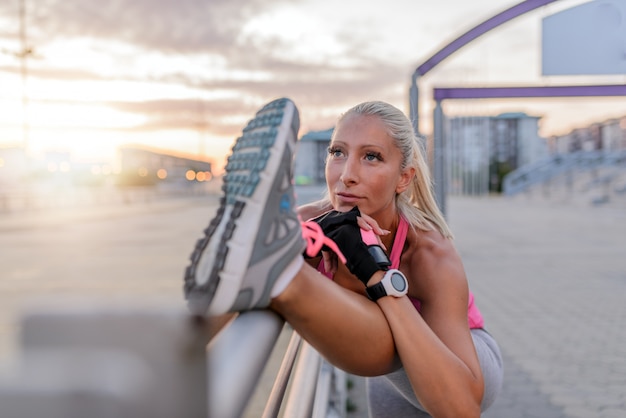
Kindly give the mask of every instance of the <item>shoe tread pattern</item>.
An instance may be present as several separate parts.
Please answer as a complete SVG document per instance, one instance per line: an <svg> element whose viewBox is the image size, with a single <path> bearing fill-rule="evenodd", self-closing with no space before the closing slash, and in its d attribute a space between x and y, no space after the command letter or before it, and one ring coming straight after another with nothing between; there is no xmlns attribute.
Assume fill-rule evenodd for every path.
<svg viewBox="0 0 626 418"><path fill-rule="evenodd" d="M198 240L190 257L191 264L186 268L184 278L184 296L188 299L191 294L201 294L207 306L209 306L221 279L220 273L223 269L228 253L228 241L232 236L237 225L237 221L244 209L246 203L242 199L252 196L260 181L260 174L265 167L270 156L270 149L274 145L278 130L278 126L282 123L286 99L279 99L269 103L257 112L255 118L250 121L243 130L243 135L237 138L226 165L222 188L223 195L220 199L220 205L215 216L204 231L204 237ZM199 284L196 276L198 264L203 253L220 225L224 221L224 216L227 206L232 206L228 220L221 237L214 263L208 279L203 284Z"/></svg>

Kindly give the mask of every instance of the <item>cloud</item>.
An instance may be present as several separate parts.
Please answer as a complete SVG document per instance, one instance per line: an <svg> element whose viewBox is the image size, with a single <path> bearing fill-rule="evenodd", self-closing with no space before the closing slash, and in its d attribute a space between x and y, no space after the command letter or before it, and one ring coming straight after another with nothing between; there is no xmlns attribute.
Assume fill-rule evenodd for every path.
<svg viewBox="0 0 626 418"><path fill-rule="evenodd" d="M311 71L308 78L300 75L294 67L284 71L299 75L286 81L277 80L257 82L252 80L238 81L207 81L199 84L182 73L177 76L178 84L191 84L204 91L226 90L245 91L248 98L257 97L263 101L278 97L286 96L292 98L298 106L311 112L308 116L313 126L323 128L332 125L340 112L358 102L375 98L392 101L393 97L397 96L398 82L404 76L394 67L380 65L375 67L346 70L345 73L319 68L319 72ZM211 99L212 100L188 99L169 99L128 102L108 102L108 106L120 111L145 115L148 122L132 129L148 130L163 129L188 129L199 124L204 117L208 122L207 129L217 135L233 136L240 131L243 121L250 117L257 110L259 103L238 97Z"/></svg>
<svg viewBox="0 0 626 418"><path fill-rule="evenodd" d="M358 102L373 99L385 100L401 107L408 96L409 80L419 57L434 51L433 45L441 43L442 17L425 19L426 13L419 13L425 2L409 3L391 1L387 8L402 7L396 20L388 10L378 12L378 6L349 4L350 12L342 10L347 5L328 2L273 0L26 0L29 39L36 50L42 51L43 60L29 60L29 77L68 83L68 89L58 89L68 97L54 97L50 100L71 100L69 83L76 81L101 81L99 91L112 91L110 85L127 85L109 81L130 81L133 88L148 86L150 97L117 98L104 104L119 111L145 116L145 123L131 129L142 130L169 129L186 129L197 125L201 114L207 115L207 129L215 134L232 136L241 129L241 121L251 116L260 104L279 96L290 96L303 110L303 122L315 128L325 128L334 123L338 114ZM0 2L0 16L17 16L17 5ZM17 72L18 62L0 67L2 72ZM76 51L60 51L65 44L81 47ZM182 92L171 99L172 86L180 86ZM395 26L393 32L385 29L390 22ZM455 20L468 20L464 13ZM337 22L330 17L332 13L338 16ZM197 110L201 99L203 110Z"/></svg>
<svg viewBox="0 0 626 418"><path fill-rule="evenodd" d="M100 80L137 78L132 69L138 55L149 53L174 56L206 57L213 54L223 61L223 72L231 76L238 71L253 73L272 74L264 85L305 85L304 80L311 84L318 80L335 85L332 80L370 80L372 70L384 66L386 72L392 67L369 57L367 45L344 34L337 36L336 41L344 47L344 58L301 52L305 57L294 57L292 52L298 50L298 41L272 36L265 37L242 33L244 28L254 17L280 7L281 2L274 0L129 0L38 0L35 8L33 2L26 2L29 39L35 50L44 48L52 42L87 38L93 41L89 52L108 54L115 57L118 67L115 74L103 73L97 68L68 68L67 62L46 60L45 55L41 63L31 60L29 66L29 76L59 80L86 79ZM144 80L176 82L191 86L224 79L212 77L210 67L200 71L196 68L184 73L160 68L161 74L144 76ZM8 2L0 2L0 14L15 14L15 6L9 7ZM132 46L131 50L120 51L113 45L122 43ZM14 72L18 67L5 66L2 70ZM250 83L251 86L262 86L257 83Z"/></svg>
<svg viewBox="0 0 626 418"><path fill-rule="evenodd" d="M88 37L96 39L116 40L139 46L145 49L176 53L197 53L223 49L234 45L235 40L244 24L253 16L268 7L276 7L281 1L247 0L102 0L39 0L35 2L27 2L27 20L31 36L37 36L42 42L49 38L60 38ZM7 14L15 14L15 7L4 2L0 7L0 12Z"/></svg>

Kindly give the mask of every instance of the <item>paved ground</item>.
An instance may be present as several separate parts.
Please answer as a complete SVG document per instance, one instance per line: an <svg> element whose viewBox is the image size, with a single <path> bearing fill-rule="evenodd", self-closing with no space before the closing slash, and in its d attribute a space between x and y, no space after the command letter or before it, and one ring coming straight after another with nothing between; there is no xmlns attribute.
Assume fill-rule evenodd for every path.
<svg viewBox="0 0 626 418"><path fill-rule="evenodd" d="M514 199L451 199L449 218L478 304L486 318L486 326L500 342L506 360L506 371L504 389L501 397L485 417L533 417L540 418L581 417L625 417L626 412L626 329L623 324L626 317L624 298L626 294L626 210L621 206L592 206L577 202L551 203L522 196Z"/></svg>
<svg viewBox="0 0 626 418"><path fill-rule="evenodd" d="M521 198L449 198L449 217L478 304L486 319L487 328L499 340L505 359L506 375L502 395L484 418L606 418L626 416L626 302L626 210L620 205L596 206ZM91 294L114 303L133 301L172 304L181 304L181 277L190 249L215 210L216 198L196 197L122 206L118 205L76 210L69 208L54 211L0 214L0 359L8 362L18 351L17 343L19 306L33 297L60 298L70 294ZM363 416L361 382L357 379L357 388L351 395L358 405L353 417ZM302 191L298 199L307 200L311 191Z"/></svg>

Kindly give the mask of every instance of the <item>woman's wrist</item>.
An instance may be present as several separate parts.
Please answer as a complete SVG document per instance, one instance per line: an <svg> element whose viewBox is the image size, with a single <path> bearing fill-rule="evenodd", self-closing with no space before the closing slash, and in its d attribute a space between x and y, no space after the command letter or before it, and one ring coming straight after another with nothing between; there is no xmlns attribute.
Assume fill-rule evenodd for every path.
<svg viewBox="0 0 626 418"><path fill-rule="evenodd" d="M379 270L374 273L366 283L366 287L370 287L381 281L383 279L385 272L381 270Z"/></svg>

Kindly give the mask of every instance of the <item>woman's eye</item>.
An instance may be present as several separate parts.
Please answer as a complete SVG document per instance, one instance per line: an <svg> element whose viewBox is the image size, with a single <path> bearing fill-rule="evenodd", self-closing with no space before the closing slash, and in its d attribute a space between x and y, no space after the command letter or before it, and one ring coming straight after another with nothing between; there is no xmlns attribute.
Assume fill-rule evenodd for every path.
<svg viewBox="0 0 626 418"><path fill-rule="evenodd" d="M333 157L339 157L342 155L342 151L340 149L334 148L328 148L328 154Z"/></svg>
<svg viewBox="0 0 626 418"><path fill-rule="evenodd" d="M365 160L372 161L381 160L381 158L380 154L376 153L367 153L365 157L367 159Z"/></svg>

